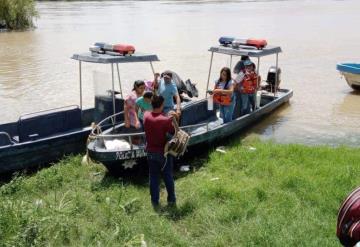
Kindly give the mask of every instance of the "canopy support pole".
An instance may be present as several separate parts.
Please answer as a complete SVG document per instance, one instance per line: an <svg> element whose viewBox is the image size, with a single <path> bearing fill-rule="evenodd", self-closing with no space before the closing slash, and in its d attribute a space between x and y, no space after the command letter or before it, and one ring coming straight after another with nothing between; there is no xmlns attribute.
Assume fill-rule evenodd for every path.
<svg viewBox="0 0 360 247"><path fill-rule="evenodd" d="M233 55L230 55L230 70L232 70L232 63Z"/></svg>
<svg viewBox="0 0 360 247"><path fill-rule="evenodd" d="M257 105L257 101L256 103L258 88L260 88L260 82L261 84L259 71L260 69L260 57L257 57L257 68L256 72L257 76L257 87L255 93L255 101L254 110L255 112ZM259 105L260 107L260 102Z"/></svg>
<svg viewBox="0 0 360 247"><path fill-rule="evenodd" d="M276 94L278 85L278 53L276 53L276 76L275 83L274 96L275 98Z"/></svg>
<svg viewBox="0 0 360 247"><path fill-rule="evenodd" d="M79 85L80 89L79 87L80 91L80 108L82 111L82 70L81 61L79 61Z"/></svg>
<svg viewBox="0 0 360 247"><path fill-rule="evenodd" d="M214 51L213 53L212 51L211 56L209 71L208 75L207 84L205 98L207 98L209 84L210 80L212 66Z"/></svg>
<svg viewBox="0 0 360 247"><path fill-rule="evenodd" d="M119 66L120 65L116 64L117 69L117 73L119 84L120 93L122 98L123 98L123 94L122 90L121 79L120 75Z"/></svg>
<svg viewBox="0 0 360 247"><path fill-rule="evenodd" d="M259 79L260 79L259 75L260 63L260 57L258 57L257 60L257 71L256 72L258 77L257 78L257 82L258 86L260 86L260 82Z"/></svg>
<svg viewBox="0 0 360 247"><path fill-rule="evenodd" d="M114 67L112 62L111 64L112 80L112 92L113 108L113 114L117 113L116 112L115 107L115 93L114 78ZM116 120L114 118L113 120L113 124L115 124Z"/></svg>
<svg viewBox="0 0 360 247"><path fill-rule="evenodd" d="M155 72L152 62L150 60L150 64L153 75L155 74Z"/></svg>

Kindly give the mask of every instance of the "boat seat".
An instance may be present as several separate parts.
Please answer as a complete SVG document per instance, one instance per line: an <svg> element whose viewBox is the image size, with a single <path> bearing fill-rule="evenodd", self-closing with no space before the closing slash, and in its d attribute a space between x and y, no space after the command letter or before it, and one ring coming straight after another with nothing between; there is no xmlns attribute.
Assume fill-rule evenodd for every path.
<svg viewBox="0 0 360 247"><path fill-rule="evenodd" d="M24 142L34 140L61 133L82 127L81 120L81 109L77 106L70 106L68 107L58 108L50 110L29 114L19 117L18 124L19 142Z"/></svg>
<svg viewBox="0 0 360 247"><path fill-rule="evenodd" d="M192 104L187 105L182 111L181 113L180 126L184 126L197 124L204 121L215 117L216 115L216 110L215 106L213 111L208 111L207 106L207 100L203 100L201 101L195 102Z"/></svg>

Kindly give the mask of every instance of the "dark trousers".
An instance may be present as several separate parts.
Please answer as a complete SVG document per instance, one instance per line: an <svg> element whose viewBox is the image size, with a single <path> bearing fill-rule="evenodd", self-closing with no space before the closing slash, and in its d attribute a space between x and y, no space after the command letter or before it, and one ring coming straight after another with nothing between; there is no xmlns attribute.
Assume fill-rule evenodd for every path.
<svg viewBox="0 0 360 247"><path fill-rule="evenodd" d="M244 115L249 113L254 110L255 110L255 103L256 95L254 94L241 94L241 115Z"/></svg>
<svg viewBox="0 0 360 247"><path fill-rule="evenodd" d="M235 105L233 115L233 119L235 119L241 116L241 102L242 104L241 93L237 90L233 93L235 93Z"/></svg>
<svg viewBox="0 0 360 247"><path fill-rule="evenodd" d="M160 177L162 174L166 188L168 196L167 197L167 203L176 203L175 189L173 175L173 156L168 155L166 160L162 153L157 153L147 152L147 158L149 169L149 181L150 189L151 201L153 205L159 205L160 183Z"/></svg>

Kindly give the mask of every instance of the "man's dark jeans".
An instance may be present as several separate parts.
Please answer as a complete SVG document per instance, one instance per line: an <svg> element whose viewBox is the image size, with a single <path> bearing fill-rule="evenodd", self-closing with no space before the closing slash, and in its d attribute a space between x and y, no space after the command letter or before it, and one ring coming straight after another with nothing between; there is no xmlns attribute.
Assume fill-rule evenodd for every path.
<svg viewBox="0 0 360 247"><path fill-rule="evenodd" d="M167 200L168 203L176 203L175 190L174 182L173 177L173 156L168 155L166 160L162 153L157 153L147 152L147 158L149 169L150 191L151 197L151 201L154 206L156 206L159 204L160 182L160 175L163 175L163 177L167 192L168 195Z"/></svg>

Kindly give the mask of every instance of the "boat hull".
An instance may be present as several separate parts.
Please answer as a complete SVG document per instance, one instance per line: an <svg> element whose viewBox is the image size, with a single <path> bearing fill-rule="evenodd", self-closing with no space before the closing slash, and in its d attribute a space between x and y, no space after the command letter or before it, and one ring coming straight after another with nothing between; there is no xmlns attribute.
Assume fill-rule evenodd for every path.
<svg viewBox="0 0 360 247"><path fill-rule="evenodd" d="M360 64L356 63L339 63L337 66L337 70L344 76L349 86L355 90L360 90Z"/></svg>
<svg viewBox="0 0 360 247"><path fill-rule="evenodd" d="M80 153L85 151L86 141L91 129L89 127L81 130L65 134L29 142L21 143L0 147L0 174L13 172L16 171L35 167L57 161L67 155Z"/></svg>
<svg viewBox="0 0 360 247"><path fill-rule="evenodd" d="M344 74L345 79L347 82L349 86L355 90L360 90L360 75L358 74L354 74L346 72L342 72L343 76Z"/></svg>
<svg viewBox="0 0 360 247"><path fill-rule="evenodd" d="M94 108L87 109L80 111L77 107L68 109L67 106L65 111L64 108L58 108L37 113L34 117L26 119L31 124L26 130L32 133L39 133L39 135L23 141L21 137L24 125L20 119L16 122L8 123L0 125L0 153L0 174L7 173L11 173L19 170L28 169L48 164L59 160L67 155L80 153L85 151L86 142L91 130L90 125L94 117ZM42 131L48 131L54 129L53 134L41 136ZM66 126L66 130L59 131L58 126ZM75 110L76 116L68 114ZM12 140L6 138L6 134ZM77 122L72 121L77 118ZM61 118L63 116L67 117Z"/></svg>

